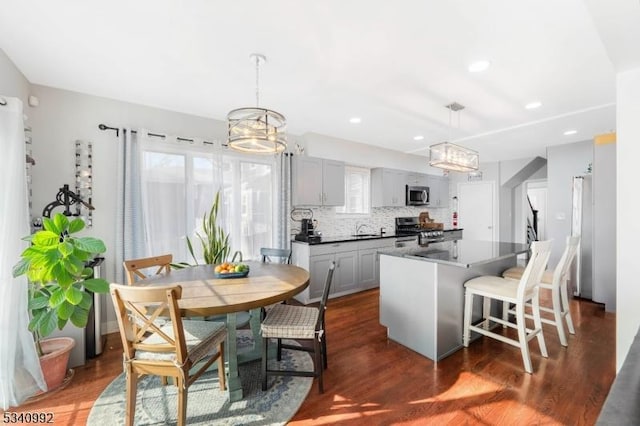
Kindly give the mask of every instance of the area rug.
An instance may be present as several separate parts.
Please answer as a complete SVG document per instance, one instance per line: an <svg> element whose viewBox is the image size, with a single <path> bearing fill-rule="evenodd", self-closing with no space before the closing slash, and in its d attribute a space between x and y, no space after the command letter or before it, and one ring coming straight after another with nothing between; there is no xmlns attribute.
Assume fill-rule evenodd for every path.
<svg viewBox="0 0 640 426"><path fill-rule="evenodd" d="M229 402L228 392L220 392L217 371L206 372L188 388L187 413L187 425L283 425L295 414L306 397L312 385L313 378L299 377L273 376L269 378L269 389L263 392L261 386L260 360L240 365L239 369L244 395L241 401ZM174 385L162 386L158 376L145 376L139 380L138 385L135 419L135 425L157 425L176 424L177 402L176 389ZM87 425L123 425L125 417L125 377L122 373L106 388L96 401L87 420ZM307 352L283 350L282 360L276 368L313 370L312 357ZM253 344L250 331L240 330L238 334L238 350ZM275 359L269 363L276 363Z"/></svg>

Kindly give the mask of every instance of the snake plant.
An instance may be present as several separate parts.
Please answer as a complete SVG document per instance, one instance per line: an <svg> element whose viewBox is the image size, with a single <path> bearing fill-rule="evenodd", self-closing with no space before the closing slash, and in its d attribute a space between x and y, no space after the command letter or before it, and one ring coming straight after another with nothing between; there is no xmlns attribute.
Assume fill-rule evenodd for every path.
<svg viewBox="0 0 640 426"><path fill-rule="evenodd" d="M229 240L229 236L220 225L217 224L220 201L220 194L219 190L216 194L213 204L209 212L204 215L202 223L202 231L204 235L196 231L196 236L201 243L203 259L205 264L218 264L226 261L231 250ZM188 235L186 238L189 251L197 266L198 260L195 254L193 245ZM233 260L239 255L241 262L242 258L241 252L238 251L234 253Z"/></svg>

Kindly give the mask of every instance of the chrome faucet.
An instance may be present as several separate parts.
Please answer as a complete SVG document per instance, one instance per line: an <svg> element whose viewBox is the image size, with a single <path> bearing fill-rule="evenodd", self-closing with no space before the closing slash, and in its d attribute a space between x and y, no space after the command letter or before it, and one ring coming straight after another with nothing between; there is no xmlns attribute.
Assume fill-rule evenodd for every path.
<svg viewBox="0 0 640 426"><path fill-rule="evenodd" d="M369 228L371 231L372 229L369 224L363 223L358 225L356 225L356 228L355 235L359 235L362 228L365 227Z"/></svg>

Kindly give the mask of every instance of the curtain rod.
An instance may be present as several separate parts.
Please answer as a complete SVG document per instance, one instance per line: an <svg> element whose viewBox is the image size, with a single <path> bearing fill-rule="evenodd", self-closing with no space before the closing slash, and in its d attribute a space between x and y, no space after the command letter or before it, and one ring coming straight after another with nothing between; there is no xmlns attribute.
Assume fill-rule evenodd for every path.
<svg viewBox="0 0 640 426"><path fill-rule="evenodd" d="M116 136L119 136L120 129L115 127L111 127L104 124L98 124L98 128L103 131L108 130L112 130L116 132ZM166 135L157 133L147 132L148 137L149 136L162 138L162 139L166 138ZM180 137L176 137L177 141L190 142L194 142L194 139ZM205 144L214 145L214 142L211 142L203 140L202 142ZM135 130L129 130L133 133L139 133ZM222 144L222 146L226 146L226 144ZM125 130L127 129L122 129Z"/></svg>

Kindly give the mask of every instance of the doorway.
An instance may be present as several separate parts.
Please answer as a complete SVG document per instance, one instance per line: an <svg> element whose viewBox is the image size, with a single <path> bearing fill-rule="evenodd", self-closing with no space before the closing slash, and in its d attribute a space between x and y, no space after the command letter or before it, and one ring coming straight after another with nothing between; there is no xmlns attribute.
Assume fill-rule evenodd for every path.
<svg viewBox="0 0 640 426"><path fill-rule="evenodd" d="M464 239L488 241L497 241L495 186L495 183L491 181L483 181L481 182L467 182L458 184L458 188L459 227L463 229Z"/></svg>
<svg viewBox="0 0 640 426"><path fill-rule="evenodd" d="M536 227L538 240L542 241L547 239L547 179L542 180L525 181L524 186L523 209L522 207L523 217L522 221L525 226L523 231L526 239L527 229L527 223L532 222L532 208L536 211L537 221Z"/></svg>

